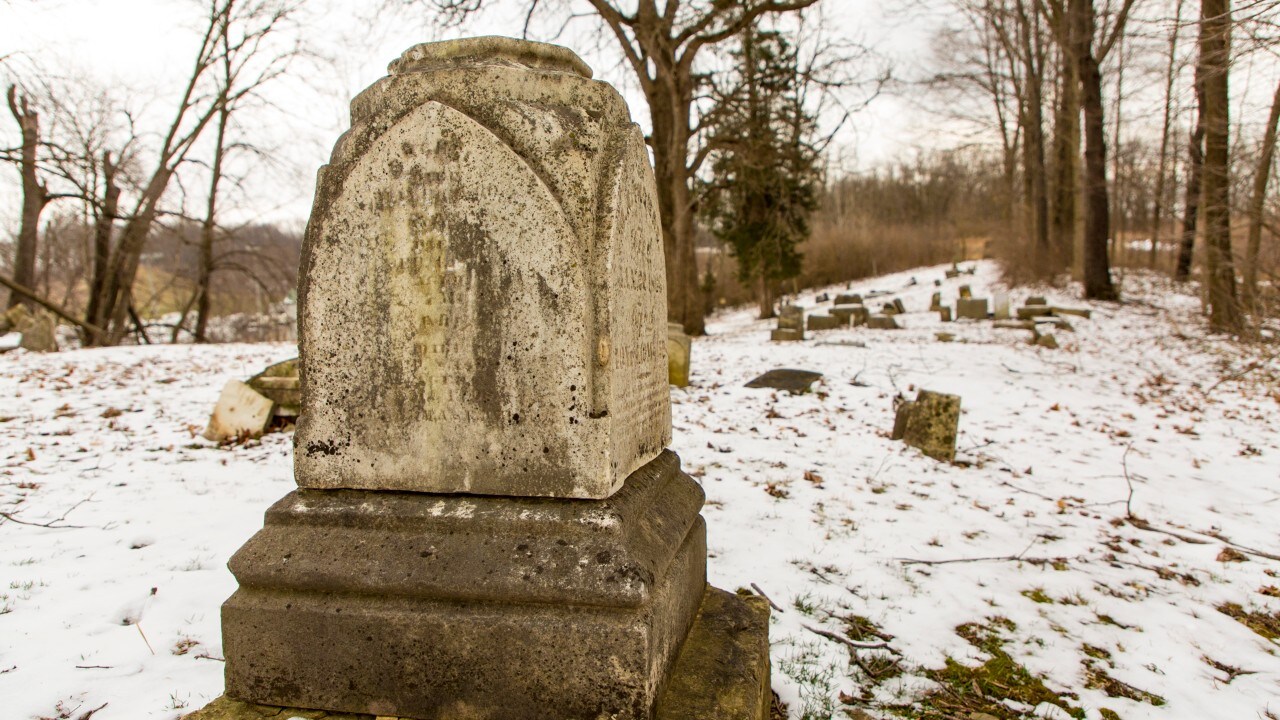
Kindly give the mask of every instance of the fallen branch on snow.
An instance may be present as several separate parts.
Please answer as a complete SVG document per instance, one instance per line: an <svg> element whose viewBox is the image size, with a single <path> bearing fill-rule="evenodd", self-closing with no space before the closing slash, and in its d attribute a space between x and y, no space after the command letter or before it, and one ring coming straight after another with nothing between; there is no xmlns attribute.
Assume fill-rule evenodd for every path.
<svg viewBox="0 0 1280 720"><path fill-rule="evenodd" d="M83 499L69 508L58 517L46 523L40 523L28 521L18 518L15 514L6 512L0 511L0 517L11 522L23 525L53 529L84 529L86 526L63 524L56 524L62 521L73 511L81 505L90 500L92 496Z"/></svg>
<svg viewBox="0 0 1280 720"><path fill-rule="evenodd" d="M845 645L854 650L877 650L882 649L898 654L897 651L890 647L887 642L871 643L860 643L839 635L835 633L817 628L802 623L803 628L818 635Z"/></svg>
<svg viewBox="0 0 1280 720"><path fill-rule="evenodd" d="M754 583L750 583L750 587L761 597L776 611L780 613L785 611L775 603L762 591L758 585Z"/></svg>

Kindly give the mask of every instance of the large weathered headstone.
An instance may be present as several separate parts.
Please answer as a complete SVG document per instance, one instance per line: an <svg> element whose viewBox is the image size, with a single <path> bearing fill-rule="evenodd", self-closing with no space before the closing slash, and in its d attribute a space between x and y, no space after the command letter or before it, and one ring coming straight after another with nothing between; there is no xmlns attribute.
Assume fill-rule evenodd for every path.
<svg viewBox="0 0 1280 720"><path fill-rule="evenodd" d="M297 432L295 473L299 486L594 498L610 496L630 473L657 456L670 440L670 411L665 348L665 279L662 253L650 244L659 231L656 192L642 135L619 94L564 48L484 38L416 46L390 65L390 73L352 101L353 123L320 173L301 266L299 328L306 391Z"/></svg>
<svg viewBox="0 0 1280 720"><path fill-rule="evenodd" d="M268 510L265 525L229 562L240 588L222 607L227 696L247 703L428 720L649 720L694 618L704 597L706 554L701 491L665 446L670 436L662 249L654 182L642 137L619 95L565 48L497 37L417 45L353 102L353 123L322 170L304 245L300 299L302 411L296 438L295 475L299 487ZM755 662L750 677L768 673Z"/></svg>

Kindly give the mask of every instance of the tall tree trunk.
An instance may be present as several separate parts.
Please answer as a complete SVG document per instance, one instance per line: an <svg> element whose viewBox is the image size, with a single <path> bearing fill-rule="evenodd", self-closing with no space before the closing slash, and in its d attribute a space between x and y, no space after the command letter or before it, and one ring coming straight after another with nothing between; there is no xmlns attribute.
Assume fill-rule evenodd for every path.
<svg viewBox="0 0 1280 720"><path fill-rule="evenodd" d="M1093 41L1095 22L1092 0L1070 0L1071 36L1081 84L1081 103L1084 117L1085 165L1083 180L1084 212L1083 235L1083 280L1086 299L1113 300L1118 298L1111 276L1108 254L1108 240L1110 233L1110 213L1106 161L1105 117L1100 63L1094 54Z"/></svg>
<svg viewBox="0 0 1280 720"><path fill-rule="evenodd" d="M764 273L760 273L757 282L757 297L759 313L758 318L763 320L775 317L773 289L772 284L765 276Z"/></svg>
<svg viewBox="0 0 1280 720"><path fill-rule="evenodd" d="M137 210L126 223L111 259L103 288L102 300L98 308L99 315L90 322L108 330L108 335L97 344L117 345L128 332L128 311L132 304L132 289L143 250L158 212L158 205L173 174L171 166L161 164L145 189Z"/></svg>
<svg viewBox="0 0 1280 720"><path fill-rule="evenodd" d="M1082 54L1080 69L1085 142L1083 262L1085 296L1090 299L1114 300L1118 297L1112 282L1108 253L1108 239L1110 232L1110 213L1106 167L1105 121L1102 95L1100 67L1089 52Z"/></svg>
<svg viewBox="0 0 1280 720"><path fill-rule="evenodd" d="M1181 16L1184 0L1176 0L1174 27L1169 37L1169 48L1165 80L1165 100L1163 110L1162 132L1154 197L1151 237L1151 246L1148 259L1148 266L1153 269L1157 267L1164 208L1163 203L1166 190L1167 163L1173 100L1173 86L1176 74L1176 51L1181 22Z"/></svg>
<svg viewBox="0 0 1280 720"><path fill-rule="evenodd" d="M1228 83L1230 39L1230 15L1229 0L1202 0L1200 39L1200 64L1203 69L1204 94L1205 144L1202 186L1204 225L1211 327L1217 331L1238 332L1242 327L1242 318L1238 301L1230 232L1229 103Z"/></svg>
<svg viewBox="0 0 1280 720"><path fill-rule="evenodd" d="M1194 256L1195 239L1197 231L1203 175L1203 141L1205 133L1204 114L1204 85L1201 79L1200 69L1197 65L1194 84L1197 103L1195 124L1189 136L1188 153L1187 185L1185 192L1185 211L1177 262L1174 276L1177 281L1185 281L1189 279Z"/></svg>
<svg viewBox="0 0 1280 720"><path fill-rule="evenodd" d="M1024 68L1024 106L1023 121L1025 128L1024 153L1024 173L1032 241L1037 273L1046 273L1055 269L1051 256L1043 108L1044 98L1044 51L1039 12L1028 13L1020 1L1017 6Z"/></svg>
<svg viewBox="0 0 1280 720"><path fill-rule="evenodd" d="M7 92L8 106L21 131L21 156L19 168L21 178L22 198L20 225L13 262L13 281L19 285L32 288L36 286L35 267L38 250L38 240L40 216L49 199L47 188L39 179L37 165L37 152L40 140L39 114L30 108L26 96L18 100L16 86L10 85ZM11 292L6 308L10 308L21 303L34 309L32 302L15 292Z"/></svg>
<svg viewBox="0 0 1280 720"><path fill-rule="evenodd" d="M1077 66L1067 50L1063 50L1054 123L1053 150L1053 167L1051 227L1052 242L1062 263L1077 265L1075 257L1077 214L1077 194L1079 190L1080 117L1079 84Z"/></svg>
<svg viewBox="0 0 1280 720"><path fill-rule="evenodd" d="M102 159L103 163L103 195L97 211L94 230L92 268L86 314L86 322L93 323L100 321L101 312L100 308L111 252L111 240L118 214L121 190L117 182L118 167L112 160L109 151L104 151ZM102 338L90 344L97 344L106 339Z"/></svg>
<svg viewBox="0 0 1280 720"><path fill-rule="evenodd" d="M1271 107L1258 162L1256 168L1248 211L1249 221L1243 288L1246 308L1251 312L1257 312L1257 279L1266 194L1277 142L1277 126L1280 121L1280 84L1278 84Z"/></svg>
<svg viewBox="0 0 1280 720"><path fill-rule="evenodd" d="M1122 265L1127 254L1123 239L1125 215L1123 199L1123 177L1121 159L1121 136L1122 124L1121 107L1123 86L1124 54L1124 36L1120 35L1117 42L1119 58L1116 64L1115 91L1111 114L1113 131L1109 157L1112 166L1109 185L1110 231L1109 262L1111 267Z"/></svg>
<svg viewBox="0 0 1280 720"><path fill-rule="evenodd" d="M660 77L647 99L650 107L656 178L665 253L668 307L668 319L681 323L686 333L692 335L705 335L705 322L697 272L693 206L688 165L688 148L691 137L690 120L692 109L692 82L680 69L675 69L665 77Z"/></svg>
<svg viewBox="0 0 1280 720"><path fill-rule="evenodd" d="M207 332L211 303L210 293L211 281L214 270L214 245L216 225L217 194L222 176L226 133L230 112L224 95L218 115L214 152L206 214L202 223L199 267L196 290L197 296L197 316L194 334L196 343L207 343Z"/></svg>

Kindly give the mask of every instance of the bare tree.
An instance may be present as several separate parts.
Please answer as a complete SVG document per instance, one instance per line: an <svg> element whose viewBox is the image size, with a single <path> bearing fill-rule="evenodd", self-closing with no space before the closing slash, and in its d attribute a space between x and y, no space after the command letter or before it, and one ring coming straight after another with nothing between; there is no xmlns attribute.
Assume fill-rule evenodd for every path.
<svg viewBox="0 0 1280 720"><path fill-rule="evenodd" d="M291 14L292 6L271 2L252 4L242 3L221 18L217 30L219 53L217 61L217 102L213 156L209 169L209 185L204 217L201 223L198 265L194 292L172 333L175 341L193 304L196 311L196 322L193 334L197 342L206 342L211 310L212 280L219 267L215 244L222 229L217 221L221 185L226 181L226 164L228 153L233 149L253 149L247 142L233 142L230 136L233 114L241 108L242 102L257 93L271 81L281 76L300 51L296 45L282 52L263 52L264 40ZM265 22L253 23L254 18L264 18Z"/></svg>
<svg viewBox="0 0 1280 720"><path fill-rule="evenodd" d="M1105 115L1102 91L1102 63L1123 34L1134 0L1124 0L1109 29L1099 26L1094 0L1065 0L1066 6L1062 6L1062 0L1046 0L1055 27L1064 34L1058 40L1069 49L1068 54L1075 64L1080 84L1080 101L1084 119L1083 236L1083 276L1086 298L1113 300L1119 297L1111 277L1107 243L1111 233L1110 206L1106 163Z"/></svg>
<svg viewBox="0 0 1280 720"><path fill-rule="evenodd" d="M41 176L40 157L43 143L39 112L31 106L29 97L25 92L19 97L16 85L9 85L6 95L8 107L21 132L21 140L18 148L0 151L0 159L16 163L21 177L22 202L19 231L16 240L13 264L13 281L20 286L36 287L36 260L38 255L40 218L47 205L55 199L71 195L51 192ZM31 300L11 291L7 308L21 303L34 307Z"/></svg>
<svg viewBox="0 0 1280 720"><path fill-rule="evenodd" d="M1177 51L1178 37L1181 31L1181 20L1184 0L1177 0L1173 25L1169 35L1167 61L1166 65L1164 101L1160 144L1154 201L1151 242L1148 264L1153 269L1157 266L1160 239L1163 227L1164 213L1163 204L1166 192L1167 165L1174 96L1173 90L1177 71Z"/></svg>
<svg viewBox="0 0 1280 720"><path fill-rule="evenodd" d="M1203 145L1205 133L1205 113L1204 86L1201 69L1198 63L1195 70L1194 88L1196 103L1194 124L1188 138L1187 181L1185 191L1184 214L1177 260L1174 274L1175 280L1184 281L1189 279L1194 257L1194 249L1199 217L1204 158Z"/></svg>
<svg viewBox="0 0 1280 720"><path fill-rule="evenodd" d="M35 287L35 263L38 247L38 232L41 213L49 201L47 187L39 177L37 166L37 155L40 143L40 125L39 114L31 108L27 97L17 98L17 87L10 84L6 96L9 109L21 131L21 143L18 149L18 163L22 187L22 203L20 227L16 242L13 264L13 280L18 284L30 287ZM20 303L31 304L15 292L11 292L7 307L12 307Z"/></svg>
<svg viewBox="0 0 1280 720"><path fill-rule="evenodd" d="M90 344L117 344L126 333L133 299L132 290L142 253L160 210L160 203L171 181L201 135L223 107L233 104L257 86L249 84L208 97L204 91L210 74L230 53L232 66L236 66L263 48L264 39L288 13L289 6L272 1L252 2L245 0L209 0L205 24L196 57L171 122L157 153L153 168L111 254L104 282L93 304L95 312L88 320L91 324L109 329L106 336L90 338ZM243 41L224 45L221 31L234 23L244 23Z"/></svg>
<svg viewBox="0 0 1280 720"><path fill-rule="evenodd" d="M1257 312L1257 279L1266 196L1277 143L1277 126L1280 121L1280 84L1278 84L1272 102L1256 167L1248 210L1249 221L1243 284L1243 295L1246 308L1252 312Z"/></svg>
<svg viewBox="0 0 1280 720"><path fill-rule="evenodd" d="M1238 332L1242 327L1231 244L1230 229L1229 95L1228 91L1231 19L1229 0L1201 0L1199 65L1204 89L1203 107L1204 111L1205 142L1202 186L1204 233L1207 263L1207 278L1211 328L1219 331Z"/></svg>

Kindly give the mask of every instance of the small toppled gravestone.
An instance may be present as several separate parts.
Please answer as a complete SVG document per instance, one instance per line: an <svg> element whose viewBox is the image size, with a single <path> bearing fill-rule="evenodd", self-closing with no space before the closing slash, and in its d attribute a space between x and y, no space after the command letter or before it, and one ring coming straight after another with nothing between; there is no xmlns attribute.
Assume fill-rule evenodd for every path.
<svg viewBox="0 0 1280 720"><path fill-rule="evenodd" d="M882 314L870 314L867 319L867 327L870 329L901 329L894 315Z"/></svg>
<svg viewBox="0 0 1280 720"><path fill-rule="evenodd" d="M1053 314L1053 309L1049 306L1042 304L1037 305L1027 305L1017 309L1017 317L1020 319L1030 319L1043 316L1048 316Z"/></svg>
<svg viewBox="0 0 1280 720"><path fill-rule="evenodd" d="M775 327L771 334L771 341L799 341L804 339L804 309L794 305L785 305L780 308Z"/></svg>
<svg viewBox="0 0 1280 720"><path fill-rule="evenodd" d="M746 383L745 387L752 388L768 388L786 391L792 394L803 394L809 392L813 384L823 377L822 373L804 370L792 369L775 369L767 372Z"/></svg>
<svg viewBox="0 0 1280 720"><path fill-rule="evenodd" d="M1052 306L1051 309L1053 314L1058 316L1067 315L1077 316L1086 319L1091 318L1091 310L1086 308L1072 308L1057 306Z"/></svg>
<svg viewBox="0 0 1280 720"><path fill-rule="evenodd" d="M859 294L837 294L831 304L838 306L841 305L861 305L863 302L863 297Z"/></svg>
<svg viewBox="0 0 1280 720"><path fill-rule="evenodd" d="M926 455L940 461L954 462L961 400L960 396L921 390L914 401L903 401L898 405L892 439L904 441L907 445L918 448Z"/></svg>
<svg viewBox="0 0 1280 720"><path fill-rule="evenodd" d="M668 383L677 387L687 387L689 383L691 356L691 338L683 332L682 326L678 323L668 323L667 345L668 365Z"/></svg>
<svg viewBox="0 0 1280 720"><path fill-rule="evenodd" d="M205 439L219 443L262 435L271 418L273 401L259 393L249 385L238 380L231 380L224 386L207 426L202 435Z"/></svg>
<svg viewBox="0 0 1280 720"><path fill-rule="evenodd" d="M32 352L57 352L59 348L56 337L57 320L50 314L43 312L35 312L26 322L24 328L20 330L22 335L20 343L20 347Z"/></svg>
<svg viewBox="0 0 1280 720"><path fill-rule="evenodd" d="M832 307L830 311L830 315L840 318L845 325L858 326L865 324L869 313L868 309L863 304L851 304L847 305L837 305Z"/></svg>
<svg viewBox="0 0 1280 720"><path fill-rule="evenodd" d="M906 314L907 311L904 302L900 298L896 298L891 302L898 314Z"/></svg>
<svg viewBox="0 0 1280 720"><path fill-rule="evenodd" d="M1048 349L1058 349L1059 345L1056 338L1052 332L1042 332L1038 327L1033 329L1033 335L1032 342L1034 345Z"/></svg>
<svg viewBox="0 0 1280 720"><path fill-rule="evenodd" d="M807 317L807 329L811 331L837 329L846 326L847 322L836 316L830 315L814 314Z"/></svg>
<svg viewBox="0 0 1280 720"><path fill-rule="evenodd" d="M988 316L988 299L982 298L963 297L957 300L956 314L957 318L964 318L985 320Z"/></svg>
<svg viewBox="0 0 1280 720"><path fill-rule="evenodd" d="M19 333L18 347L33 352L56 352L59 348L56 337L57 320L51 315L42 310L31 311L25 304L17 304L0 315L0 335L15 332Z"/></svg>
<svg viewBox="0 0 1280 720"><path fill-rule="evenodd" d="M993 319L998 320L1007 320L1011 318L1011 307L1009 295L1006 293L995 293L993 297Z"/></svg>
<svg viewBox="0 0 1280 720"><path fill-rule="evenodd" d="M736 684L767 706L767 604L707 588L703 493L670 450L670 390L665 363L665 286L656 187L644 141L621 96L565 47L500 38L475 38L415 46L353 102L353 123L322 170L303 246L299 306L302 409L296 436L295 490L268 509L264 525L228 563L240 587L222 609L226 694L261 715L317 716L294 708L421 720L648 720L663 716L662 688L688 687L670 680L691 627L717 628L716 617L733 614L739 633L714 632L713 655L755 657L748 665L704 667L702 709L724 684Z"/></svg>
<svg viewBox="0 0 1280 720"><path fill-rule="evenodd" d="M247 384L254 390L274 402L273 415L280 417L297 417L301 404L301 385L298 358L293 358L271 365L248 380Z"/></svg>

